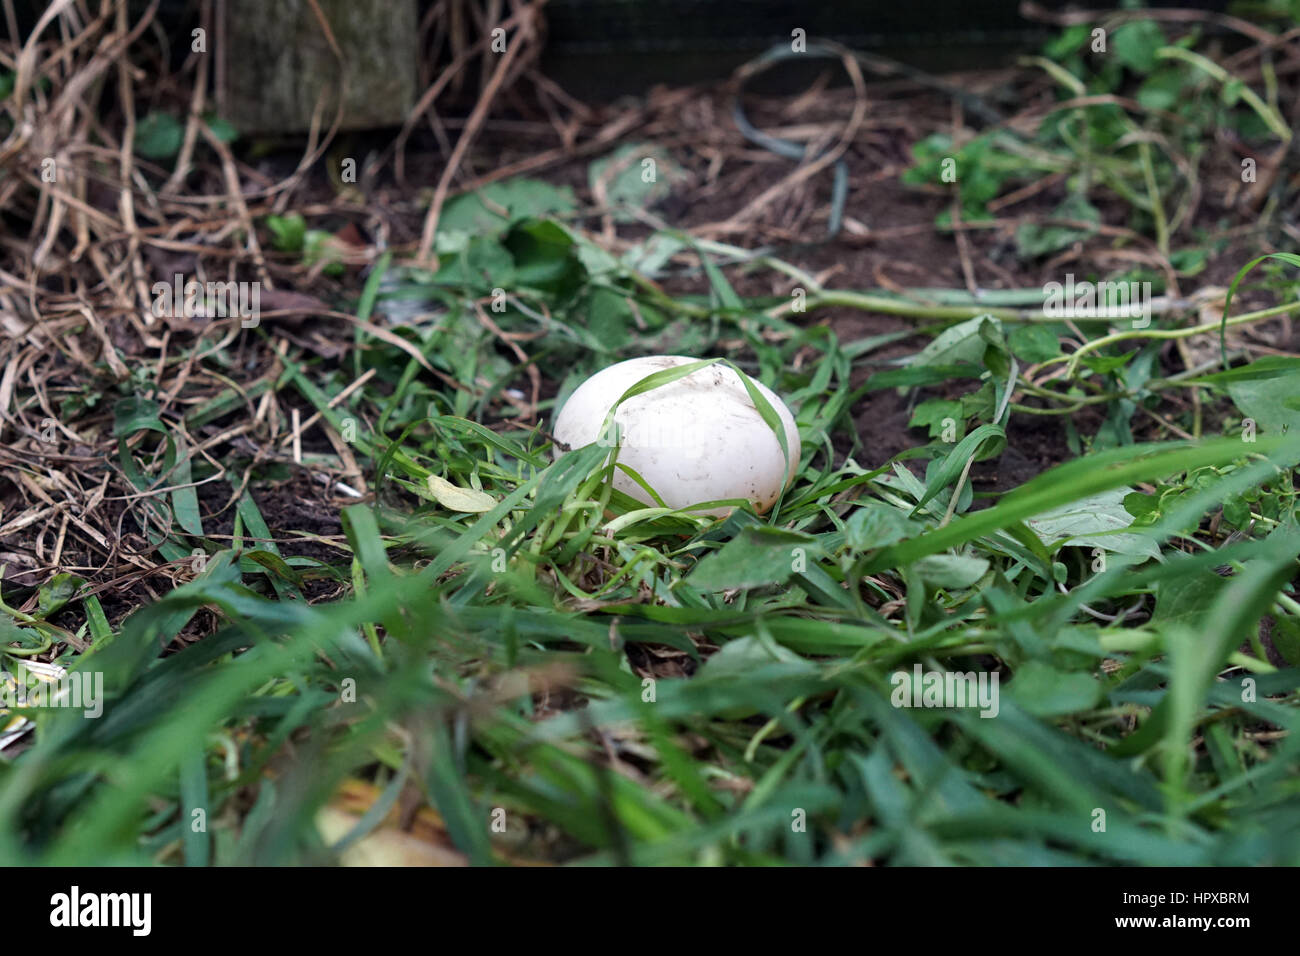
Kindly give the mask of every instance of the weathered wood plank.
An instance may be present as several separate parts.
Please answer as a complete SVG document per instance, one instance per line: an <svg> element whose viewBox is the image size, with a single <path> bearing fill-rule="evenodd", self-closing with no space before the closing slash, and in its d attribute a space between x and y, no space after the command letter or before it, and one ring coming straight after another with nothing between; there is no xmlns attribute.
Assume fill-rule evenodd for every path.
<svg viewBox="0 0 1300 956"><path fill-rule="evenodd" d="M224 0L224 108L227 118L243 134L300 133L309 129L318 98L325 94L323 122L327 127L334 117L341 78L345 82L343 129L357 129L399 125L414 102L418 51L416 0L316 0L331 29L347 66L341 66L308 0Z"/></svg>

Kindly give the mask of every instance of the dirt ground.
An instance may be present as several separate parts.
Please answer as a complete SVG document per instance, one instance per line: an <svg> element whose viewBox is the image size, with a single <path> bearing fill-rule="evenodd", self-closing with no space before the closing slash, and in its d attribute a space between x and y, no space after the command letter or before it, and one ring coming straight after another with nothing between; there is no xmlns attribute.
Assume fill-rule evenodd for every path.
<svg viewBox="0 0 1300 956"><path fill-rule="evenodd" d="M935 229L935 217L950 205L943 191L906 185L899 178L912 163L911 145L933 132L953 129L954 107L946 96L899 81L871 83L867 127L846 153L850 183L844 216L856 228L827 239L832 174L824 170L766 208L748 227L718 237L746 249L766 246L832 288L963 288L970 277L980 289L1036 289L1068 272L1106 271L1115 261L1096 240L1039 263L1026 263L1016 254L1014 232L1022 219L1048 215L1067 195L1059 182L1014 204L994 228L968 230L964 235L966 266L956 232ZM637 108L641 119L606 149L628 142L662 146L688 175L650 213L669 226L704 232L710 224L724 223L792 170L794 163L746 142L730 116L732 96L725 87L655 89L639 106L624 100L592 113L592 124ZM1065 438L1065 416L1013 415L1007 447L998 459L980 462L971 473L976 493L1003 493L1073 455ZM565 145L551 124L517 100L520 117L490 121L463 163L460 189L496 178L497 171ZM935 390L887 388L866 393L851 410L858 436L874 462L925 443L924 429L907 428L915 404L932 394L953 397L961 387ZM407 201L420 184L437 181L447 152L438 136L423 130L410 137L405 158L405 184L381 172L373 188L391 204L392 243L416 242L424 210ZM821 124L834 129L850 108L849 90L830 87L831 71L809 92L788 98L746 99L751 122L764 129ZM320 529L321 534L338 533L338 522L324 488L297 482L260 489L259 502L271 527ZM833 307L809 316L808 321L829 325L842 343L915 327L909 319ZM596 231L602 223L587 177L593 153L555 162L523 174L572 189L590 212L580 223ZM1210 262L1202 274L1182 284L1184 293L1199 285L1225 285L1255 249L1248 238L1235 238ZM1226 205L1222 193L1207 189L1191 227L1215 233L1249 221L1241 209ZM728 277L741 296L787 296L795 281L770 271L734 272ZM890 360L916 352L929 338L917 333L873 351L854 371L854 387ZM1300 347L1300 329L1283 319L1258 328L1281 348ZM1009 83L1009 74L992 71L949 78L959 85L988 91ZM356 136L347 146L381 153L392 144L392 131ZM700 294L708 290L704 277L666 281L669 291ZM1087 409L1070 417L1081 434L1094 433L1102 418ZM1105 225L1125 228L1126 206L1101 205ZM620 238L637 239L651 233L650 226L619 225ZM1162 354L1166 373L1183 368L1172 346ZM269 159L266 174L297 159L296 152ZM322 175L310 186L327 202L331 186ZM559 385L543 371L543 396L553 396Z"/></svg>
<svg viewBox="0 0 1300 956"><path fill-rule="evenodd" d="M732 94L726 86L652 90L647 97L596 107L570 103L584 136L522 96L511 96L486 124L460 168L458 191L522 174L572 188L580 203L578 225L617 244L641 239L662 224L747 248L768 247L830 288L1037 289L1067 273L1113 272L1121 258L1112 239L1097 237L1046 260L1026 263L1016 253L1015 230L1024 219L1047 216L1067 194L1061 180L1002 205L991 228L939 231L934 221L952 202L943 188L907 186L899 178L912 164L911 145L940 130L969 137L980 125L962 114L947 96L904 81L869 83L866 116L845 155L850 177L843 230L827 238L832 176L828 168L800 182L746 217L747 207L790 174L795 163L746 141L731 116ZM393 130L344 136L330 154L383 159L362 184L371 223L343 213L316 217L312 225L371 241L364 231L381 221L390 247L412 249L419 241L431 189L443 170L459 125L446 118L446 129L416 129L396 163ZM1204 285L1226 285L1240 265L1259 252L1258 238L1250 233L1253 213L1227 184L1237 181L1235 144L1227 140L1200 173L1203 189L1188 229L1226 240L1201 274L1176 285L1182 295ZM654 144L681 169L670 194L648 210L648 222L612 225L588 182L588 166L593 159L627 143ZM336 556L324 545L290 534L288 529L338 536L340 499L321 484L287 477L256 484L257 503L283 553L327 560ZM1005 491L1070 457L1065 417L1015 414L1000 458L979 463L970 475L977 496ZM851 90L832 86L830 70L810 91L789 98L746 98L750 120L758 128L823 144L834 140L854 106ZM933 394L952 397L973 386L949 383L937 391L884 389L866 392L851 411L866 462L878 463L926 441L924 430L907 428L915 404ZM916 327L907 319L841 308L812 312L804 320L828 325L843 343ZM318 275L310 288L293 287L296 266L271 264L284 278L280 294L325 307L356 294L365 277L354 268L340 280ZM966 90L1029 102L1050 95L1050 86L998 70L948 78ZM283 143L248 158L254 174L272 183L286 176L301 159L301 143ZM773 271L728 271L740 295L787 297L796 281ZM206 522L216 536L232 533L234 508L225 484L198 488ZM854 365L853 387L890 360L916 352L929 338L916 333L871 352ZM1283 318L1242 333L1289 352L1300 348L1300 330ZM337 191L321 164L310 174L294 205L328 207ZM110 621L148 597L148 579L103 591ZM669 292L699 294L708 290L703 275L665 280ZM1104 225L1126 231L1127 206L1099 203ZM1101 422L1098 414L1085 411L1071 417L1079 434L1093 434ZM193 256L153 264L162 272L193 272ZM1183 369L1182 355L1172 345L1161 354L1165 373ZM543 396L553 396L558 386L543 370ZM285 394L285 405L313 412L301 398ZM852 444L850 435L836 437L842 453ZM316 336L315 349L328 348L330 336ZM1156 426L1138 417L1134 429Z"/></svg>
<svg viewBox="0 0 1300 956"><path fill-rule="evenodd" d="M934 229L935 219L951 202L941 190L904 185L899 176L912 164L911 145L931 133L969 124L946 96L902 81L870 83L868 119L846 156L850 176L845 228L835 238L825 238L831 195L831 171L823 171L768 206L749 226L717 237L747 248L772 245L776 253L833 288L931 288L1036 289L1068 272L1113 272L1117 260L1104 239L1082 243L1048 260L1027 264L1017 255L1014 234L1021 220L1049 215L1067 195L1062 181L1001 209L997 226L956 233ZM707 233L709 224L724 223L790 172L795 164L744 141L731 116L731 93L723 87L651 91L644 124L627 132L622 141L662 145L690 176L650 212L669 225ZM1217 162L1207 161L1198 209L1186 228L1206 235L1227 234L1227 242L1201 273L1175 285L1183 295L1206 285L1226 286L1243 263L1258 253L1258 243L1251 235L1234 235L1253 220L1230 187L1237 180L1235 144L1226 142ZM1065 417L1017 414L1012 418L1008 445L999 460L982 462L971 473L977 492L1004 492L1073 455L1065 440ZM941 391L883 389L865 393L852 410L859 438L877 462L925 442L924 430L906 427L916 403ZM848 90L829 87L830 71L808 93L781 99L745 100L752 123L764 130L821 124L835 130L852 108ZM489 127L466 167L480 175L558 144ZM830 325L842 343L915 327L908 319L842 308L820 310L807 321ZM528 174L555 184L567 185L589 203L588 157L577 157ZM745 296L788 296L794 280L766 271L728 275L738 293ZM929 338L915 334L874 351L855 367L854 387L891 359L916 352ZM1291 350L1300 345L1300 330L1284 319L1251 330L1274 347ZM948 78L957 85L986 93L1015 85L1010 73L990 71ZM436 140L431 136L414 146L407 166L432 178L440 171ZM1100 205L1104 225L1126 229L1127 206L1118 202ZM1071 416L1081 434L1095 433L1102 416L1087 410ZM665 284L674 292L699 294L707 290L703 276ZM1183 369L1182 358L1171 345L1161 355L1165 373ZM1018 89L1027 100L1043 94L1041 85ZM619 231L634 238L650 231L633 226ZM586 221L587 228L600 228L595 214Z"/></svg>

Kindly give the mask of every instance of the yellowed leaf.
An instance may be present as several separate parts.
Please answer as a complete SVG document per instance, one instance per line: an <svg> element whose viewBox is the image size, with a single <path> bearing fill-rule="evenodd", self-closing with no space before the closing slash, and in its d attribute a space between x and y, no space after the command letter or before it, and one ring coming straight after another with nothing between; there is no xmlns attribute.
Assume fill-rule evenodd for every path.
<svg viewBox="0 0 1300 956"><path fill-rule="evenodd" d="M421 866L444 867L468 865L466 858L455 850L421 838L418 834L399 830L388 826L380 826L342 852L339 862L344 866ZM362 818L326 805L316 816L316 826L324 842L331 845L343 839Z"/></svg>
<svg viewBox="0 0 1300 956"><path fill-rule="evenodd" d="M435 475L430 475L427 480L429 491L440 504L452 511L477 513L489 511L497 505L497 500L491 495L480 490L461 488Z"/></svg>

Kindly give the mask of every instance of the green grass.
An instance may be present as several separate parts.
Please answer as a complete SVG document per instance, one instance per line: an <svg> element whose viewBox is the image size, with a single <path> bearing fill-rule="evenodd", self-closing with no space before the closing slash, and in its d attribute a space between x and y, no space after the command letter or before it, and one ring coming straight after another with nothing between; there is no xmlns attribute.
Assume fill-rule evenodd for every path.
<svg viewBox="0 0 1300 956"><path fill-rule="evenodd" d="M346 545L335 562L278 556L251 495L243 498L235 548L204 538L196 505L174 491L163 554L185 561L196 546L209 552L197 577L129 617L115 633L81 604L92 650L60 660L104 675L109 706L98 721L68 710L35 711L36 743L1 771L0 852L7 861L280 863L328 858L311 820L349 777L418 792L438 813L454 846L474 863L530 859L592 863L1300 863L1300 788L1296 787L1300 624L1292 586L1300 544L1290 472L1300 460L1300 436L1279 434L1094 449L975 511L963 466L1013 439L1005 387L1017 361L996 318L969 323L947 356L986 370L962 440L925 445L926 481L852 446L850 368L871 353L843 346L825 329L765 318L759 304L670 306L615 268L579 275L572 288L518 292L569 312L535 347L578 377L669 334L690 340L682 349L712 355L729 339L743 367L791 400L806 448L797 479L772 515L737 512L721 523L643 507L608 490L609 450L594 445L557 458L539 429L479 423L518 374L487 349L466 288L436 278L422 287L446 309L410 336L421 354L475 387L440 390L407 371L416 360L386 343L362 342L355 370L287 365L279 387L295 390L340 431L356 418L355 449L371 461L379 503L345 510ZM891 674L918 664L937 670L1001 670L1000 713L891 707ZM180 448L145 396L117 400L122 469L143 489L173 480ZM579 346L600 316L579 304L610 292L657 323L611 352ZM643 678L628 663L635 644L700 665L692 677ZM428 475L491 496L486 513L452 513L427 492ZM160 659L157 648L204 607L220 617L217 633ZM1254 536L1222 549L1199 547L1201 518L1219 509ZM1260 654L1254 626L1267 613L1291 666L1278 670ZM374 370L388 388L368 388L329 408L350 372ZM345 596L311 605L302 590L315 580L337 581ZM585 246L569 241L550 274L580 269ZM546 688L570 695L560 712L534 719ZM1104 619L1138 602L1149 612L1141 625ZM57 604L22 624L24 637L40 632ZM156 447L125 443L142 430L159 433ZM497 318L503 329L529 318L517 308ZM1225 579L1213 569L1232 560L1241 571ZM503 835L490 827L497 808L509 825ZM546 224L557 246L568 232ZM194 479L212 467L190 460Z"/></svg>

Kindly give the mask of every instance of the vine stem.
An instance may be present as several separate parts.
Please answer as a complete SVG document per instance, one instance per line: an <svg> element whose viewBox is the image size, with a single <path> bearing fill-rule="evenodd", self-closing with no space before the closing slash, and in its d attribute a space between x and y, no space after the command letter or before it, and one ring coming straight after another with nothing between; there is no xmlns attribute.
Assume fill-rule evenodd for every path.
<svg viewBox="0 0 1300 956"><path fill-rule="evenodd" d="M1155 52L1156 59L1178 59L1191 65L1206 73L1224 86L1236 78L1216 62L1194 52L1178 47L1163 47ZM1293 136L1292 131L1278 113L1261 99L1250 86L1239 80L1241 87L1240 96L1257 114L1275 135L1288 144Z"/></svg>
<svg viewBox="0 0 1300 956"><path fill-rule="evenodd" d="M1294 302L1237 316L1226 320L1217 320L1183 329L1165 330L1133 330L1118 332L1089 341L1068 356L1063 356L1047 360L1043 366L1067 361L1066 379L1073 378L1080 358L1084 355L1116 342L1137 338L1156 339L1179 339L1217 330L1223 326L1235 326L1259 321L1300 310L1300 300Z"/></svg>
<svg viewBox="0 0 1300 956"><path fill-rule="evenodd" d="M1008 322L1059 322L1060 319L1044 315L1041 310L985 306L978 303L967 305L935 305L881 295L845 290L830 290L812 289L802 311L811 311L817 308L840 306L912 318L934 319L940 321L960 321L982 315L988 315ZM771 308L766 314L770 318L780 318L798 310L794 301ZM1094 317L1102 321L1110 321L1104 317Z"/></svg>

